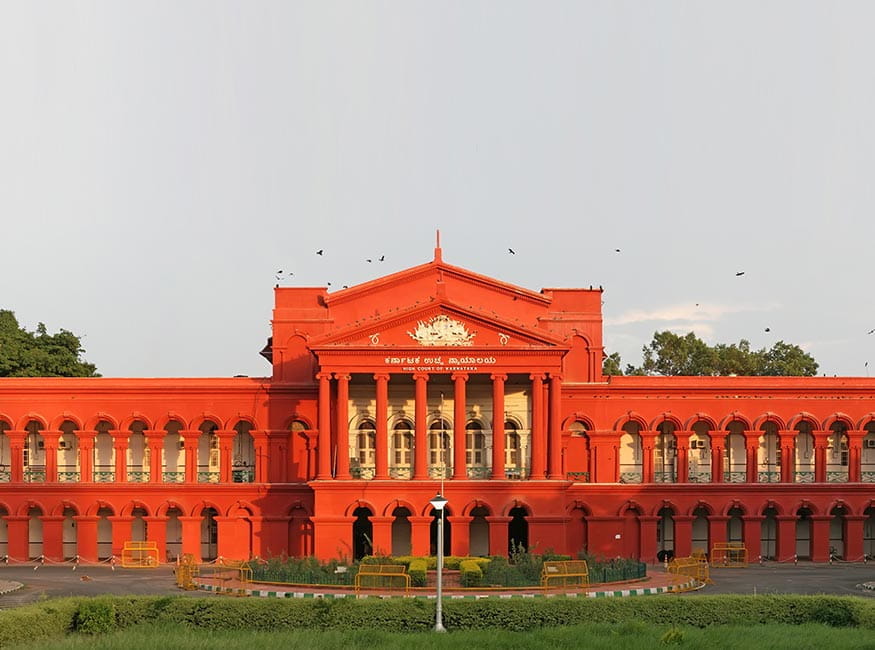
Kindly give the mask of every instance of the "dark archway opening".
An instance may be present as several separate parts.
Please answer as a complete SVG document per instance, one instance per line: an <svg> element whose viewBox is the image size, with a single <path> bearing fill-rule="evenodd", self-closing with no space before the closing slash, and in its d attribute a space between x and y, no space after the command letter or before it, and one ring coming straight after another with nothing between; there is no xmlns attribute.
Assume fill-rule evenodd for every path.
<svg viewBox="0 0 875 650"><path fill-rule="evenodd" d="M373 526L370 517L373 513L367 507L359 507L354 510L353 514L356 518L353 523L352 527L353 539L353 556L356 561L373 553Z"/></svg>
<svg viewBox="0 0 875 650"><path fill-rule="evenodd" d="M443 554L446 556L451 554L451 524L447 519L452 513L448 508L444 508L443 513L444 518L443 527ZM440 514L438 511L433 509L431 512L432 520L430 527L430 555L437 555L437 531L438 521Z"/></svg>
<svg viewBox="0 0 875 650"><path fill-rule="evenodd" d="M408 518L411 514L409 509L405 507L396 507L392 514L395 518L393 522L391 531L392 535L392 554L396 556L410 555L412 546L411 541L411 525Z"/></svg>
<svg viewBox="0 0 875 650"><path fill-rule="evenodd" d="M526 517L528 513L525 508L518 506L511 509L509 513L511 517L508 527L508 553L512 556L514 549L521 550L529 549L529 536L528 523Z"/></svg>

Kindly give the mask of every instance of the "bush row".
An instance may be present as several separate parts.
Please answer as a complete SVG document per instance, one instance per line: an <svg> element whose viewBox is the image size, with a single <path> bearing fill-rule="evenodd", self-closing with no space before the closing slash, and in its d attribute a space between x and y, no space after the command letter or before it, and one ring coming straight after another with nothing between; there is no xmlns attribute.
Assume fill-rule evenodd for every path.
<svg viewBox="0 0 875 650"><path fill-rule="evenodd" d="M403 632L433 629L436 603L422 599L315 600L305 599L241 599L131 596L55 600L0 612L0 646L61 636L69 632L98 634L139 624L170 623L196 628L254 630L311 629L377 629ZM448 629L489 629L528 630L546 626L567 625L587 622L617 624L635 620L650 624L691 626L819 623L839 627L863 627L875 629L875 601L852 597L779 595L773 596L698 596L690 598L652 597L606 599L566 598L511 600L446 600L443 605L444 623Z"/></svg>

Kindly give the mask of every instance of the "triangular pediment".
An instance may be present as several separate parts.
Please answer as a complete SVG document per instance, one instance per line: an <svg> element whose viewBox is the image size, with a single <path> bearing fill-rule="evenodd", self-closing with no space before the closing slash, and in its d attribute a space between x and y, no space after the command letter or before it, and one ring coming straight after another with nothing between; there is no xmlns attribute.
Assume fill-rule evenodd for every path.
<svg viewBox="0 0 875 650"><path fill-rule="evenodd" d="M538 348L564 346L564 342L550 334L500 316L462 307L449 302L436 302L383 314L355 322L309 342L311 348L342 347L348 346L437 349L510 348Z"/></svg>

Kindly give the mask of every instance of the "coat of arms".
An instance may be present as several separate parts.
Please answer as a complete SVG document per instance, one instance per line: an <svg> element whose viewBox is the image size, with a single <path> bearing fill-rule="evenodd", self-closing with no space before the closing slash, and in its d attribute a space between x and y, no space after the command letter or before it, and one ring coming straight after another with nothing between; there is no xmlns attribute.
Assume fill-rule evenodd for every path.
<svg viewBox="0 0 875 650"><path fill-rule="evenodd" d="M445 315L438 315L427 322L419 321L415 330L407 332L412 338L424 346L471 346L476 332L469 332L464 324Z"/></svg>

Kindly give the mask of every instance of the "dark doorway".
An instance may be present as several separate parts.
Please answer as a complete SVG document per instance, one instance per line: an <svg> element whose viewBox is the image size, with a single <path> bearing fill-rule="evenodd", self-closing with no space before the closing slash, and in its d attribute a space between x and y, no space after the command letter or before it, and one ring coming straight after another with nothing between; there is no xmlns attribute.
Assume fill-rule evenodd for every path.
<svg viewBox="0 0 875 650"><path fill-rule="evenodd" d="M451 554L451 524L447 519L451 514L448 508L444 508L443 513L444 517L443 526L443 554L446 556ZM431 512L432 520L430 527L430 555L437 555L437 529L439 516L439 512L433 509Z"/></svg>
<svg viewBox="0 0 875 650"><path fill-rule="evenodd" d="M356 518L353 524L353 554L355 561L373 553L373 546L372 542L373 534L373 527L369 517L373 514L368 508L360 507L354 510L353 514Z"/></svg>
<svg viewBox="0 0 875 650"><path fill-rule="evenodd" d="M508 526L508 552L510 556L515 549L528 549L529 545L528 532L527 512L525 508L518 506L511 509L509 514L512 518Z"/></svg>

